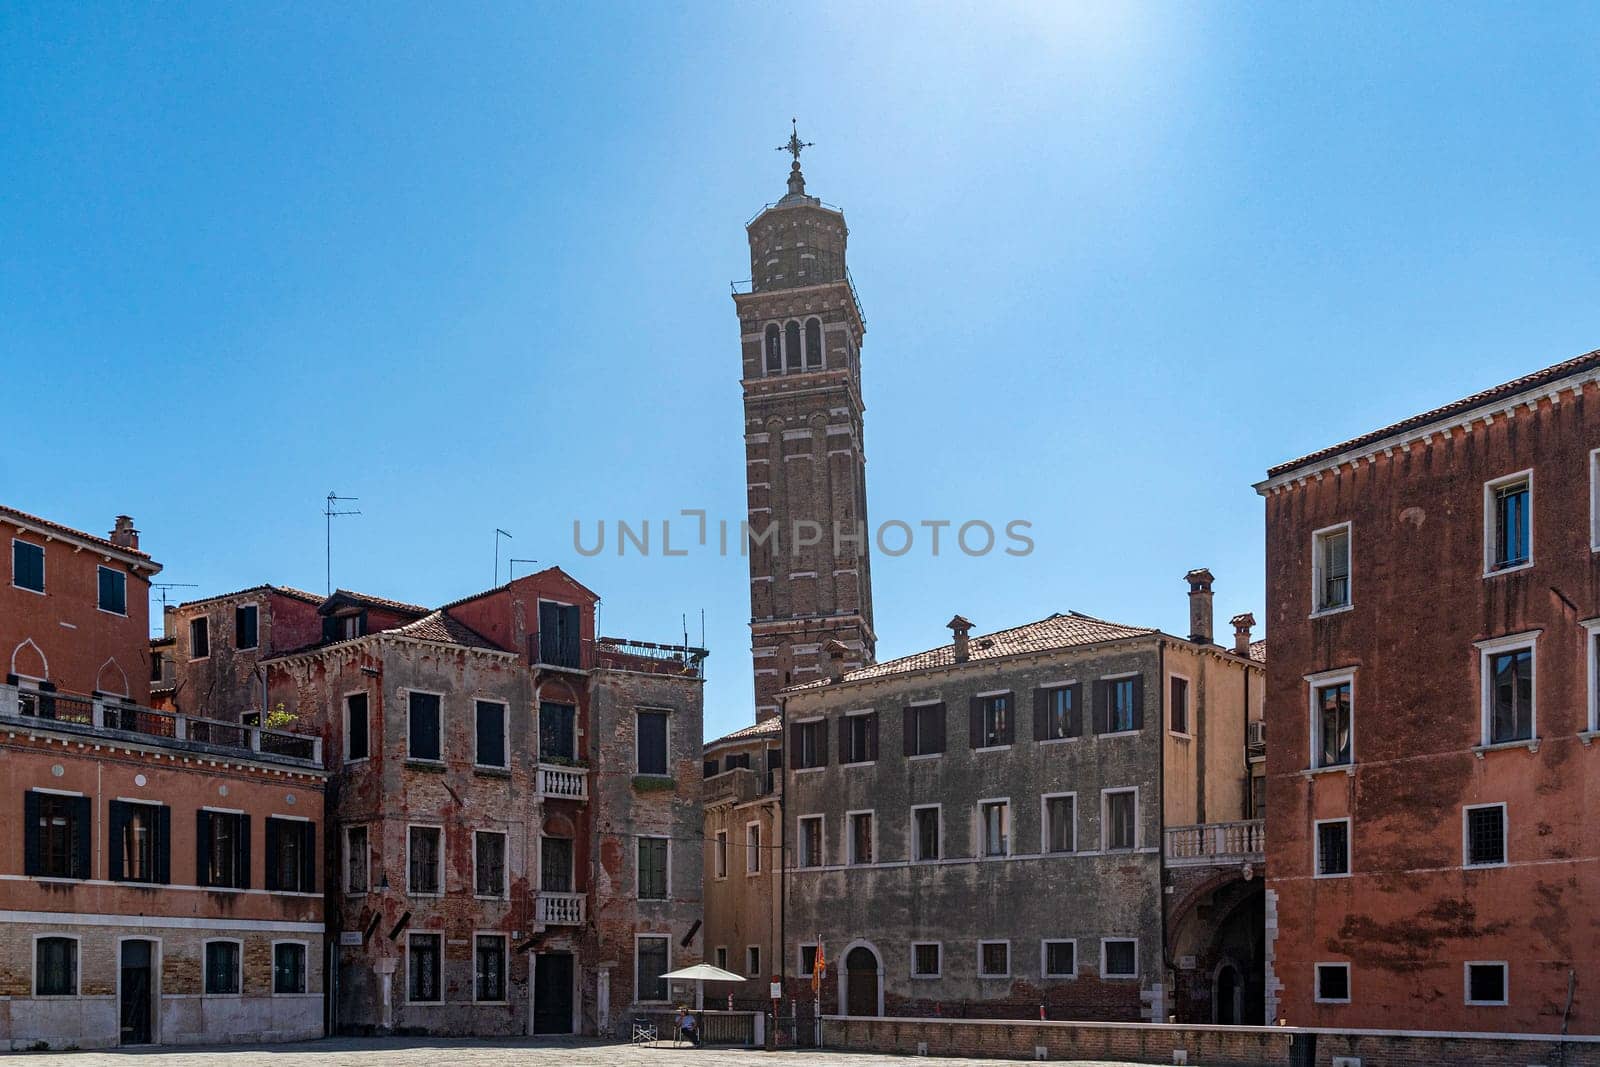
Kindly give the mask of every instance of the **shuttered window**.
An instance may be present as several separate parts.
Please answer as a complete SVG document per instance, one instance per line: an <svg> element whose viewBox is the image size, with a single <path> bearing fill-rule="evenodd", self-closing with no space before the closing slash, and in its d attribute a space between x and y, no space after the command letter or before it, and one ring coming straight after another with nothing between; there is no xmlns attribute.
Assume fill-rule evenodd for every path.
<svg viewBox="0 0 1600 1067"><path fill-rule="evenodd" d="M637 843L638 851L638 897L643 900L665 900L668 894L668 884L667 871L669 844L666 838L639 838Z"/></svg>
<svg viewBox="0 0 1600 1067"><path fill-rule="evenodd" d="M500 897L505 894L505 878L506 836L503 832L475 832L475 889L477 896Z"/></svg>
<svg viewBox="0 0 1600 1067"><path fill-rule="evenodd" d="M571 839L555 837L541 837L541 891L549 893L569 893L573 891L573 852Z"/></svg>
<svg viewBox="0 0 1600 1067"><path fill-rule="evenodd" d="M315 828L313 822L270 817L266 821L266 889L270 891L311 893L315 891Z"/></svg>
<svg viewBox="0 0 1600 1067"><path fill-rule="evenodd" d="M136 803L112 800L109 807L108 876L111 880L163 884L170 883L170 808L162 805Z"/></svg>
<svg viewBox="0 0 1600 1067"><path fill-rule="evenodd" d="M825 766L828 762L827 742L828 734L828 724L826 720L821 719L813 721L792 724L790 749L794 754L794 766L796 770Z"/></svg>
<svg viewBox="0 0 1600 1067"><path fill-rule="evenodd" d="M97 605L100 610L113 614L126 616L127 611L126 574L119 570L99 565L97 569L98 593Z"/></svg>
<svg viewBox="0 0 1600 1067"><path fill-rule="evenodd" d="M1142 730L1143 676L1135 676L1105 679L1100 682L1099 706L1096 710L1097 733L1116 733Z"/></svg>
<svg viewBox="0 0 1600 1067"><path fill-rule="evenodd" d="M868 763L877 760L878 734L876 712L846 715L841 723L840 738L840 764Z"/></svg>
<svg viewBox="0 0 1600 1067"><path fill-rule="evenodd" d="M441 699L437 694L412 692L408 694L408 747L407 754L410 759L436 762L441 760Z"/></svg>
<svg viewBox="0 0 1600 1067"><path fill-rule="evenodd" d="M637 773L643 775L666 775L668 771L668 715L665 711L653 710L639 710L636 714Z"/></svg>
<svg viewBox="0 0 1600 1067"><path fill-rule="evenodd" d="M1080 736L1082 732L1079 695L1080 687L1076 684L1039 688L1034 691L1034 737L1036 741L1058 740Z"/></svg>
<svg viewBox="0 0 1600 1067"><path fill-rule="evenodd" d="M501 702L476 701L476 748L475 763L480 766L502 768L507 765L505 738L506 728L506 705Z"/></svg>
<svg viewBox="0 0 1600 1067"><path fill-rule="evenodd" d="M408 831L409 848L408 879L409 892L414 895L439 895L442 891L442 830L437 827L411 826Z"/></svg>
<svg viewBox="0 0 1600 1067"><path fill-rule="evenodd" d="M191 620L189 628L190 643L189 656L191 660L208 658L209 654L209 628L208 619L204 616Z"/></svg>
<svg viewBox="0 0 1600 1067"><path fill-rule="evenodd" d="M41 593L45 592L45 556L43 547L20 539L13 539L12 582L15 587Z"/></svg>
<svg viewBox="0 0 1600 1067"><path fill-rule="evenodd" d="M244 814L201 809L197 814L197 884L217 888L248 888L250 880L250 817Z"/></svg>
<svg viewBox="0 0 1600 1067"><path fill-rule="evenodd" d="M90 877L92 833L90 798L29 791L24 794L24 832L25 874L41 877L85 879Z"/></svg>
<svg viewBox="0 0 1600 1067"><path fill-rule="evenodd" d="M942 703L912 706L903 709L903 753L906 757L937 754L945 751L946 741L945 722L946 706Z"/></svg>
<svg viewBox="0 0 1600 1067"><path fill-rule="evenodd" d="M1009 746L1014 740L1014 699L1012 693L1003 693L972 697L969 710L969 740L973 749Z"/></svg>
<svg viewBox="0 0 1600 1067"><path fill-rule="evenodd" d="M542 702L540 706L540 758L545 761L556 760L573 760L576 754L574 729L575 709L572 705L558 703Z"/></svg>

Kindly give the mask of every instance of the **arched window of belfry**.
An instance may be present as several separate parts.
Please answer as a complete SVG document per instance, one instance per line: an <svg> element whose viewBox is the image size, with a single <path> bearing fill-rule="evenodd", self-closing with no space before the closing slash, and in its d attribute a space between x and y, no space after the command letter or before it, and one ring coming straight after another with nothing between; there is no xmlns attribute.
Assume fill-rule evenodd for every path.
<svg viewBox="0 0 1600 1067"><path fill-rule="evenodd" d="M780 330L778 324L774 323L768 326L765 332L765 373L771 375L782 373L783 365Z"/></svg>
<svg viewBox="0 0 1600 1067"><path fill-rule="evenodd" d="M806 353L805 362L807 369L820 369L824 364L823 331L820 319L813 317L807 321L805 332Z"/></svg>
<svg viewBox="0 0 1600 1067"><path fill-rule="evenodd" d="M785 325L785 348L787 360L787 369L792 372L802 369L801 331L799 321L791 320Z"/></svg>

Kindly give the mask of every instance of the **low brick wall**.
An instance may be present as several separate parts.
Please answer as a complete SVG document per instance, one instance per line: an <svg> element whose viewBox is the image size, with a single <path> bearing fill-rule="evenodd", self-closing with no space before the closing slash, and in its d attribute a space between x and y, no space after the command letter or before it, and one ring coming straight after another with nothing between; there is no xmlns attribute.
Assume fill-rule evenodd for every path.
<svg viewBox="0 0 1600 1067"><path fill-rule="evenodd" d="M1373 1031L1347 1032L1280 1027L1194 1026L1159 1024L872 1018L823 1017L823 1046L840 1049L950 1056L1061 1060L1083 1059L1158 1064L1186 1063L1211 1067L1333 1067L1336 1057L1356 1057L1360 1067L1415 1067L1468 1064L1478 1067L1600 1067L1600 1037L1556 1039L1513 1035L1474 1035Z"/></svg>

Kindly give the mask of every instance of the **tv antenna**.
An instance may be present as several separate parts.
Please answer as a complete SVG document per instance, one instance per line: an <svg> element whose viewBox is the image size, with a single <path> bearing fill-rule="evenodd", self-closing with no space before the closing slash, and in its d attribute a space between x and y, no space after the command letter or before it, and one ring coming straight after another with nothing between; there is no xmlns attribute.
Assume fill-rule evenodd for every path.
<svg viewBox="0 0 1600 1067"><path fill-rule="evenodd" d="M331 536L332 518L361 514L359 509L340 510L339 505L344 502L356 501L360 498L341 496L331 491L327 494L324 511L325 521L326 594L331 596Z"/></svg>
<svg viewBox="0 0 1600 1067"><path fill-rule="evenodd" d="M514 568L517 563L529 564L535 564L540 561L534 559L512 558L508 560L508 580L514 580Z"/></svg>
<svg viewBox="0 0 1600 1067"><path fill-rule="evenodd" d="M503 537L507 539L514 539L512 534L499 528L495 528L495 552L494 575L491 588L499 584L498 571L498 555L500 540Z"/></svg>
<svg viewBox="0 0 1600 1067"><path fill-rule="evenodd" d="M165 583L150 583L151 589L159 589L163 617L169 602L167 590L178 588L198 588L197 583L177 583L167 582Z"/></svg>

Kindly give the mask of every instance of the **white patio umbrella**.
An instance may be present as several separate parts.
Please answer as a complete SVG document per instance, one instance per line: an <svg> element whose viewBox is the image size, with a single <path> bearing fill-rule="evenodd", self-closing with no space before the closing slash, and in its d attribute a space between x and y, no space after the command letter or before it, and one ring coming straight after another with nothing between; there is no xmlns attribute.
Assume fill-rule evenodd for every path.
<svg viewBox="0 0 1600 1067"><path fill-rule="evenodd" d="M744 976L736 974L706 963L701 963L663 974L662 979L684 981L693 980L696 984L696 1010L703 1010L703 983L707 981L720 982L742 982L746 980Z"/></svg>

